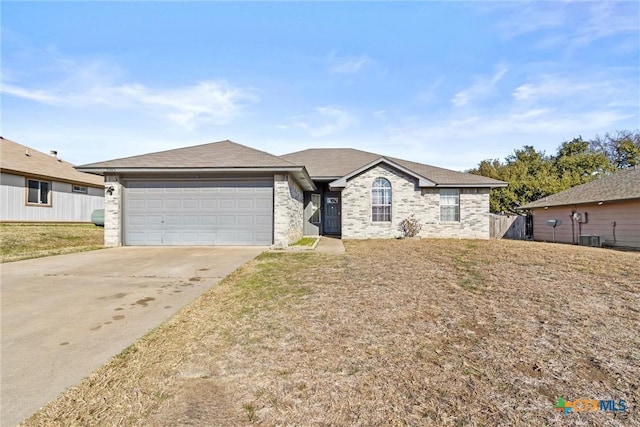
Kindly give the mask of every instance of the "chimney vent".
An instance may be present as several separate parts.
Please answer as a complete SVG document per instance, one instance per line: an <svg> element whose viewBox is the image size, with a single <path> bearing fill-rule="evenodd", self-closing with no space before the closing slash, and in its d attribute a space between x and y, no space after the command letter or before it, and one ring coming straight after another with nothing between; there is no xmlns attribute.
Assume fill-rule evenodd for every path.
<svg viewBox="0 0 640 427"><path fill-rule="evenodd" d="M51 150L50 153L50 155L57 158L57 154L58 154L56 150Z"/></svg>

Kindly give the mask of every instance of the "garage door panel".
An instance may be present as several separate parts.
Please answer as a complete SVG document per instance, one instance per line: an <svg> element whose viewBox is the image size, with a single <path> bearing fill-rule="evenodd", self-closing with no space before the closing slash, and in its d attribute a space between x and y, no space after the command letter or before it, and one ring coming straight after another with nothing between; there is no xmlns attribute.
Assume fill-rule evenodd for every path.
<svg viewBox="0 0 640 427"><path fill-rule="evenodd" d="M256 222L255 221L254 217L250 215L237 215L237 224L240 225L252 225Z"/></svg>
<svg viewBox="0 0 640 427"><path fill-rule="evenodd" d="M258 216L255 216L256 225L264 226L265 225L271 225L272 221L272 217L270 216L262 216L256 215Z"/></svg>
<svg viewBox="0 0 640 427"><path fill-rule="evenodd" d="M235 215L220 215L218 219L218 224L222 226L236 225L235 224Z"/></svg>
<svg viewBox="0 0 640 427"><path fill-rule="evenodd" d="M200 218L201 224L206 225L213 225L217 224L217 216L211 215L201 215Z"/></svg>
<svg viewBox="0 0 640 427"><path fill-rule="evenodd" d="M163 206L163 201L160 197L160 199L147 199L146 201L145 208L148 209L161 209Z"/></svg>
<svg viewBox="0 0 640 427"><path fill-rule="evenodd" d="M163 220L163 217L159 215L147 215L145 218L144 224L147 225L161 225Z"/></svg>
<svg viewBox="0 0 640 427"><path fill-rule="evenodd" d="M272 201L270 200L260 199L256 199L255 202L255 208L258 209L266 209L271 208L272 204Z"/></svg>
<svg viewBox="0 0 640 427"><path fill-rule="evenodd" d="M142 215L129 215L128 219L131 225L144 225L146 222L146 217Z"/></svg>
<svg viewBox="0 0 640 427"><path fill-rule="evenodd" d="M272 179L246 181L217 181L213 180L191 181L126 181L125 186L125 218L124 225L125 244L130 245L268 245L272 243L273 227L273 198Z"/></svg>
<svg viewBox="0 0 640 427"><path fill-rule="evenodd" d="M235 209L236 207L236 200L234 199L230 199L224 198L226 199L220 199L219 203L219 207L222 209Z"/></svg>
<svg viewBox="0 0 640 427"><path fill-rule="evenodd" d="M168 227L176 225L182 225L183 223L183 216L181 215L165 215L164 217L164 221L163 226Z"/></svg>
<svg viewBox="0 0 640 427"><path fill-rule="evenodd" d="M256 232L254 236L254 240L259 241L265 241L269 240L269 242L272 238L272 233L270 232Z"/></svg>
<svg viewBox="0 0 640 427"><path fill-rule="evenodd" d="M183 218L183 223L186 225L198 225L199 223L199 217L196 215L184 215Z"/></svg>
<svg viewBox="0 0 640 427"><path fill-rule="evenodd" d="M238 209L253 209L254 207L254 199L250 199L242 198L244 199L240 199L237 201L237 205Z"/></svg>
<svg viewBox="0 0 640 427"><path fill-rule="evenodd" d="M202 208L209 209L215 209L219 207L218 200L214 199L202 199L200 205Z"/></svg>

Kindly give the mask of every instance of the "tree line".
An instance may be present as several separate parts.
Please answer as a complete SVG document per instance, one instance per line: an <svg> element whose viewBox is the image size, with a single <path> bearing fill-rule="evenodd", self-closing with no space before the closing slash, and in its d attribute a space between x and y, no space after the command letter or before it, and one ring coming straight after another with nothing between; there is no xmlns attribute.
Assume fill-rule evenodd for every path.
<svg viewBox="0 0 640 427"><path fill-rule="evenodd" d="M533 146L527 145L515 150L502 161L498 159L481 161L477 167L467 172L504 181L510 184L505 188L496 188L491 191L490 204L491 213L516 213L519 207L541 198L613 173L618 170L640 165L640 131L618 130L586 141L580 136L570 141L566 141L561 144L554 155L548 155L543 151L537 151Z"/></svg>

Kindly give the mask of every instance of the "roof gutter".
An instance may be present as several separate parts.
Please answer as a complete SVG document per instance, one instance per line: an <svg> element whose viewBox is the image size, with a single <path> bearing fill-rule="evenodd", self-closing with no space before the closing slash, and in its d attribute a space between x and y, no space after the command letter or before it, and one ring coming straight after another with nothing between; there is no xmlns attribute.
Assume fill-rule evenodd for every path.
<svg viewBox="0 0 640 427"><path fill-rule="evenodd" d="M158 167L160 168L136 167L103 167L77 166L76 169L83 172L99 175L110 175L108 174L118 175L134 173L266 173L277 173L279 172L290 173L295 177L297 182L302 186L304 190L313 191L316 187L309 175L305 167L239 167L230 167L214 168L210 167L194 168Z"/></svg>
<svg viewBox="0 0 640 427"><path fill-rule="evenodd" d="M640 197L632 197L634 198L614 199L606 199L589 201L577 202L570 202L566 203L558 204L552 202L548 204L540 204L533 206L527 205L517 208L522 210L543 209L557 207L577 206L590 205L601 205L609 203L617 203L638 200L640 200Z"/></svg>
<svg viewBox="0 0 640 427"><path fill-rule="evenodd" d="M439 188L490 188L507 187L509 183L478 183L476 184L437 184L436 187Z"/></svg>
<svg viewBox="0 0 640 427"><path fill-rule="evenodd" d="M0 172L30 178L32 178L44 181L53 181L65 183L82 186L97 188L101 189L104 188L104 185L80 180L76 180L47 175L16 170L4 168L0 168Z"/></svg>

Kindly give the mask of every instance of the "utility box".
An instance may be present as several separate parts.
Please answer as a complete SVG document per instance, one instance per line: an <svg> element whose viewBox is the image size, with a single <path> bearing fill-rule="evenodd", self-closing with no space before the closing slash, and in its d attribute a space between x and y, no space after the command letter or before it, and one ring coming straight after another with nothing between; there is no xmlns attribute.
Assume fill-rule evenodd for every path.
<svg viewBox="0 0 640 427"><path fill-rule="evenodd" d="M601 247L601 239L599 235L580 235L579 238L579 244L583 246Z"/></svg>

